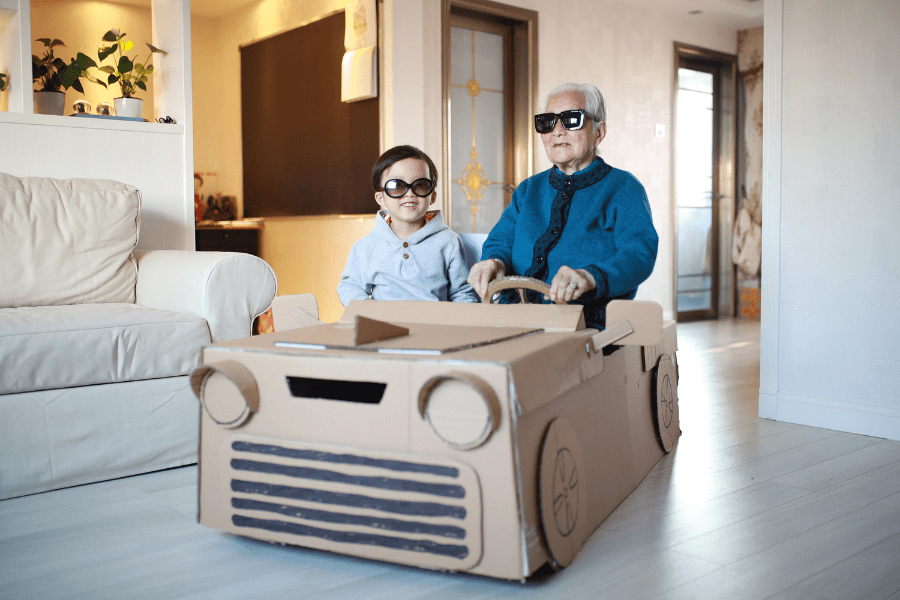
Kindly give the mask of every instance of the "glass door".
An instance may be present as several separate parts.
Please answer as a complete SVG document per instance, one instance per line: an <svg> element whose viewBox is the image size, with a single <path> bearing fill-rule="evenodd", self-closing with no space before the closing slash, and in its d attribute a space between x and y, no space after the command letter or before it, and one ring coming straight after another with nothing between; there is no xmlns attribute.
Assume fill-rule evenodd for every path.
<svg viewBox="0 0 900 600"><path fill-rule="evenodd" d="M511 68L512 28L503 24L483 21L452 14L450 33L450 171L448 175L450 183L451 227L457 232L488 233L497 221L509 200L510 184L513 176L510 149L512 145L512 117Z"/></svg>
<svg viewBox="0 0 900 600"><path fill-rule="evenodd" d="M717 196L715 167L716 149L715 133L716 113L716 83L715 69L683 60L677 70L676 149L677 253L677 310L679 319L714 318L717 312L718 268Z"/></svg>

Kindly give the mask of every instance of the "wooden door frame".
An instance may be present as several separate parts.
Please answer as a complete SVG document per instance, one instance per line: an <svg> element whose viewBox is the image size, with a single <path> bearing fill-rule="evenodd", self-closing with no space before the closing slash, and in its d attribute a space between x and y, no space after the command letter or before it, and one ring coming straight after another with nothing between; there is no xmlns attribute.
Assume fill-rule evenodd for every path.
<svg viewBox="0 0 900 600"><path fill-rule="evenodd" d="M673 307L677 320L682 321L731 316L735 316L735 268L730 259L732 234L736 207L737 93L737 56L678 42L674 42L674 47L672 111L672 198L673 280ZM717 284L713 286L710 311L678 312L678 208L676 163L677 159L677 135L678 70L683 60L696 63L715 70L714 109L714 139L712 220L718 234L711 261L714 272L713 279Z"/></svg>
<svg viewBox="0 0 900 600"><path fill-rule="evenodd" d="M507 154L511 159L514 186L535 173L537 163L532 125L532 117L538 102L537 97L538 82L537 45L538 12L506 5L488 0L442 0L441 17L442 41L442 139L443 209L445 218L451 225L451 182L449 146L450 136L449 108L450 100L450 60L451 50L450 27L451 9L475 15L481 18L495 19L511 26L513 39L512 66L514 84L512 96L513 112L512 142Z"/></svg>

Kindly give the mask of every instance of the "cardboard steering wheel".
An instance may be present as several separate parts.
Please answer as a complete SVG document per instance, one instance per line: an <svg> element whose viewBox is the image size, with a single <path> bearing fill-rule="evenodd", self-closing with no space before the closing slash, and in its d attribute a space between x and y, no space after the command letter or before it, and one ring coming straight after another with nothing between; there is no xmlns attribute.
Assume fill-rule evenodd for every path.
<svg viewBox="0 0 900 600"><path fill-rule="evenodd" d="M507 276L496 279L489 284L487 294L488 302L493 304L493 299L496 293L508 289L518 289L521 302L526 304L528 301L525 291L526 289L538 292L544 295L549 295L550 285L541 280L529 277L519 276Z"/></svg>

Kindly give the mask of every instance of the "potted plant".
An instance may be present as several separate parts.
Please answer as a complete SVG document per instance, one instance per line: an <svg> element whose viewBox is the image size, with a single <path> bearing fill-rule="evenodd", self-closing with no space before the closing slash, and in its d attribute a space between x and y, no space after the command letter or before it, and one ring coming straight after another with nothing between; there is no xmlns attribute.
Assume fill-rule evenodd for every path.
<svg viewBox="0 0 900 600"><path fill-rule="evenodd" d="M9 74L0 72L0 92L2 92L8 85L8 75Z"/></svg>
<svg viewBox="0 0 900 600"><path fill-rule="evenodd" d="M155 69L150 62L154 53L167 54L167 52L147 43L150 52L144 64L132 60L125 54L134 47L132 42L124 39L127 34L121 33L116 29L111 29L103 36L102 40L111 44L107 46L101 46L98 51L98 57L101 64L108 56L113 55L114 66L105 65L99 67L101 71L109 74L107 84L119 83L122 96L114 99L117 116L125 116L140 117L142 110L142 99L134 97L138 89L147 91L146 82Z"/></svg>
<svg viewBox="0 0 900 600"><path fill-rule="evenodd" d="M97 66L97 62L79 51L76 57L68 64L61 58L55 56L54 47L66 45L59 39L41 38L35 41L42 42L46 48L42 57L32 55L32 68L33 80L39 87L34 93L35 112L42 114L50 114L63 115L65 100L65 91L70 87L83 94L84 90L80 80L83 78L106 87L105 83L94 77L86 69Z"/></svg>

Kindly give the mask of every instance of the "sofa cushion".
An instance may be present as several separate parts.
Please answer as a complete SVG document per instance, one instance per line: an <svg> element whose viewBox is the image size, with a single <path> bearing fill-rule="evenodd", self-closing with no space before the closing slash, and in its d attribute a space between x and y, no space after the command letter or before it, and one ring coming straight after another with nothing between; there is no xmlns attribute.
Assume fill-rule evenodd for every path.
<svg viewBox="0 0 900 600"><path fill-rule="evenodd" d="M138 241L141 195L133 186L107 180L79 179L60 180L40 177L20 178L0 172L0 308L114 302L134 302L137 267L131 253Z"/></svg>
<svg viewBox="0 0 900 600"><path fill-rule="evenodd" d="M147 308L127 303L106 303L0 309L0 394L66 388L77 386L187 375L198 365L202 346L211 342L207 322L199 316Z"/></svg>

